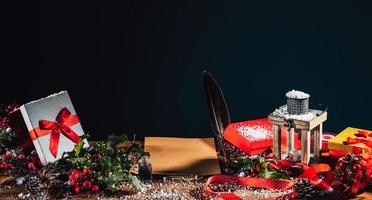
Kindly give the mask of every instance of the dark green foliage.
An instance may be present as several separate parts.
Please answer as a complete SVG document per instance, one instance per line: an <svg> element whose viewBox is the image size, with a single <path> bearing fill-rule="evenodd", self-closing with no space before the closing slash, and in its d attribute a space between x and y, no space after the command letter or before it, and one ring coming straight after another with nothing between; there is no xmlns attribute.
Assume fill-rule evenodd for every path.
<svg viewBox="0 0 372 200"><path fill-rule="evenodd" d="M232 160L232 164L229 164L235 168L236 174L240 174L242 172L249 176L257 176L262 178L283 179L287 179L289 178L288 174L284 171L280 170L269 169L268 167L269 163L270 163L266 157L267 154L271 153L271 149L267 149L261 154L257 156L253 156Z"/></svg>
<svg viewBox="0 0 372 200"><path fill-rule="evenodd" d="M92 169L92 175L97 181L101 188L106 189L113 192L117 190L120 183L124 181L130 182L135 188L139 189L140 185L136 176L133 176L130 172L131 167L138 163L132 158L139 158L145 155L149 155L139 145L135 144L128 147L119 148L116 146L120 143L129 141L126 135L118 136L111 135L107 142L93 144L89 147L83 149L83 137L78 145L76 145L73 151L65 154L64 158L48 165L52 168L61 167L69 169L83 169L84 167L88 167Z"/></svg>

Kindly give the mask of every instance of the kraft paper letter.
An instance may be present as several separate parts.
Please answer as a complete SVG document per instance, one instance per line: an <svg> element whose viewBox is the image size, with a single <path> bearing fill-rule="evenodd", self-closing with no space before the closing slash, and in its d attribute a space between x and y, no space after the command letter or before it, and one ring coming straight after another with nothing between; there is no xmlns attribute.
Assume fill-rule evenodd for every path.
<svg viewBox="0 0 372 200"><path fill-rule="evenodd" d="M216 151L214 140L214 138L183 138L161 137L146 137L144 145L146 151L150 153L150 159L152 166L153 174L170 175L212 175L221 173Z"/></svg>

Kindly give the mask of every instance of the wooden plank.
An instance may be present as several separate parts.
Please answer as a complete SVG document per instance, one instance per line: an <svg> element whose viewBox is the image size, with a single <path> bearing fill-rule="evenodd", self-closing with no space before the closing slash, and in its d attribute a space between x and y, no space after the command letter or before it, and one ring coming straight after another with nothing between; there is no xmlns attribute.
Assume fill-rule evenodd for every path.
<svg viewBox="0 0 372 200"><path fill-rule="evenodd" d="M308 164L310 160L310 142L311 144L310 138L311 132L309 131L302 130L300 131L301 137L301 162L305 164Z"/></svg>
<svg viewBox="0 0 372 200"><path fill-rule="evenodd" d="M273 125L273 150L274 156L278 158L279 159L281 159L281 127L277 125Z"/></svg>
<svg viewBox="0 0 372 200"><path fill-rule="evenodd" d="M269 119L269 123L274 125L283 126L287 126L289 125L285 122L271 121Z"/></svg>
<svg viewBox="0 0 372 200"><path fill-rule="evenodd" d="M290 155L292 152L294 148L294 128L292 127L290 128L288 128L287 131L287 136L286 140L287 139L286 143L287 147L287 152L286 150L287 155Z"/></svg>
<svg viewBox="0 0 372 200"><path fill-rule="evenodd" d="M318 126L320 124L326 121L327 119L327 112L323 112L321 115L314 119L315 120L310 121L310 128L309 126L310 130L311 130Z"/></svg>
<svg viewBox="0 0 372 200"><path fill-rule="evenodd" d="M300 130L304 130L309 131L310 130L308 125L302 125L294 124L294 128Z"/></svg>
<svg viewBox="0 0 372 200"><path fill-rule="evenodd" d="M311 111L321 115L310 121L292 120L293 122L293 124L296 129L311 130L318 126L321 122L322 123L327 120L327 112L325 112L318 110L311 110ZM286 125L287 127L288 122L283 118L282 117L274 116L271 113L268 117L270 123L283 126L284 125Z"/></svg>
<svg viewBox="0 0 372 200"><path fill-rule="evenodd" d="M270 115L268 116L269 122L269 123L282 126L283 125L288 123L282 118Z"/></svg>
<svg viewBox="0 0 372 200"><path fill-rule="evenodd" d="M322 142L322 123L320 124L316 127L313 129L314 135L314 155L315 159L319 159L320 157L320 153Z"/></svg>

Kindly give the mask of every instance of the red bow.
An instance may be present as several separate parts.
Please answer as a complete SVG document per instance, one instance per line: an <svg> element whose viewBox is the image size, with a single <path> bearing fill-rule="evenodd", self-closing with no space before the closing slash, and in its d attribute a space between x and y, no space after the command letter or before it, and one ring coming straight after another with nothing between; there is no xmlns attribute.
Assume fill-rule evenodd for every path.
<svg viewBox="0 0 372 200"><path fill-rule="evenodd" d="M39 126L41 130L47 130L51 131L50 136L50 141L49 148L53 156L54 156L56 159L58 150L60 135L61 133L72 141L76 144L79 143L80 139L79 135L75 132L68 126L72 125L71 121L76 121L77 119L76 115L71 115L70 111L66 108L66 107L61 109L57 116L56 121L40 120L39 122Z"/></svg>
<svg viewBox="0 0 372 200"><path fill-rule="evenodd" d="M358 130L358 133L354 134L358 138L353 138L349 137L346 139L348 140L343 143L346 144L355 144L362 143L371 148L372 148L372 140L370 139L372 136L372 132L362 131L363 130Z"/></svg>

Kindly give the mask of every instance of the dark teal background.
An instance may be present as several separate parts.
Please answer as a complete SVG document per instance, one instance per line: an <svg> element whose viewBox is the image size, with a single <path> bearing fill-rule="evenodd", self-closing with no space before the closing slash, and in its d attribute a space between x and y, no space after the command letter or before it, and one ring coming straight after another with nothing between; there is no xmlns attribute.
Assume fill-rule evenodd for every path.
<svg viewBox="0 0 372 200"><path fill-rule="evenodd" d="M47 3L6 5L2 6L2 32L6 34L1 38L3 51L1 65L2 87L0 97L2 104L14 101L23 103L63 90L68 90L85 129L98 139L110 133L136 133L140 138L146 135L195 137L212 135L201 80L201 70L209 70L219 80L228 102L233 121L239 121L264 117L275 108L285 103L285 92L291 89L299 89L311 94L311 108L329 108L329 118L325 125L327 131L337 132L348 126L372 129L372 37L372 3L351 1L310 1L306 2L258 1L144 1L126 0L120 3L104 2Z"/></svg>

